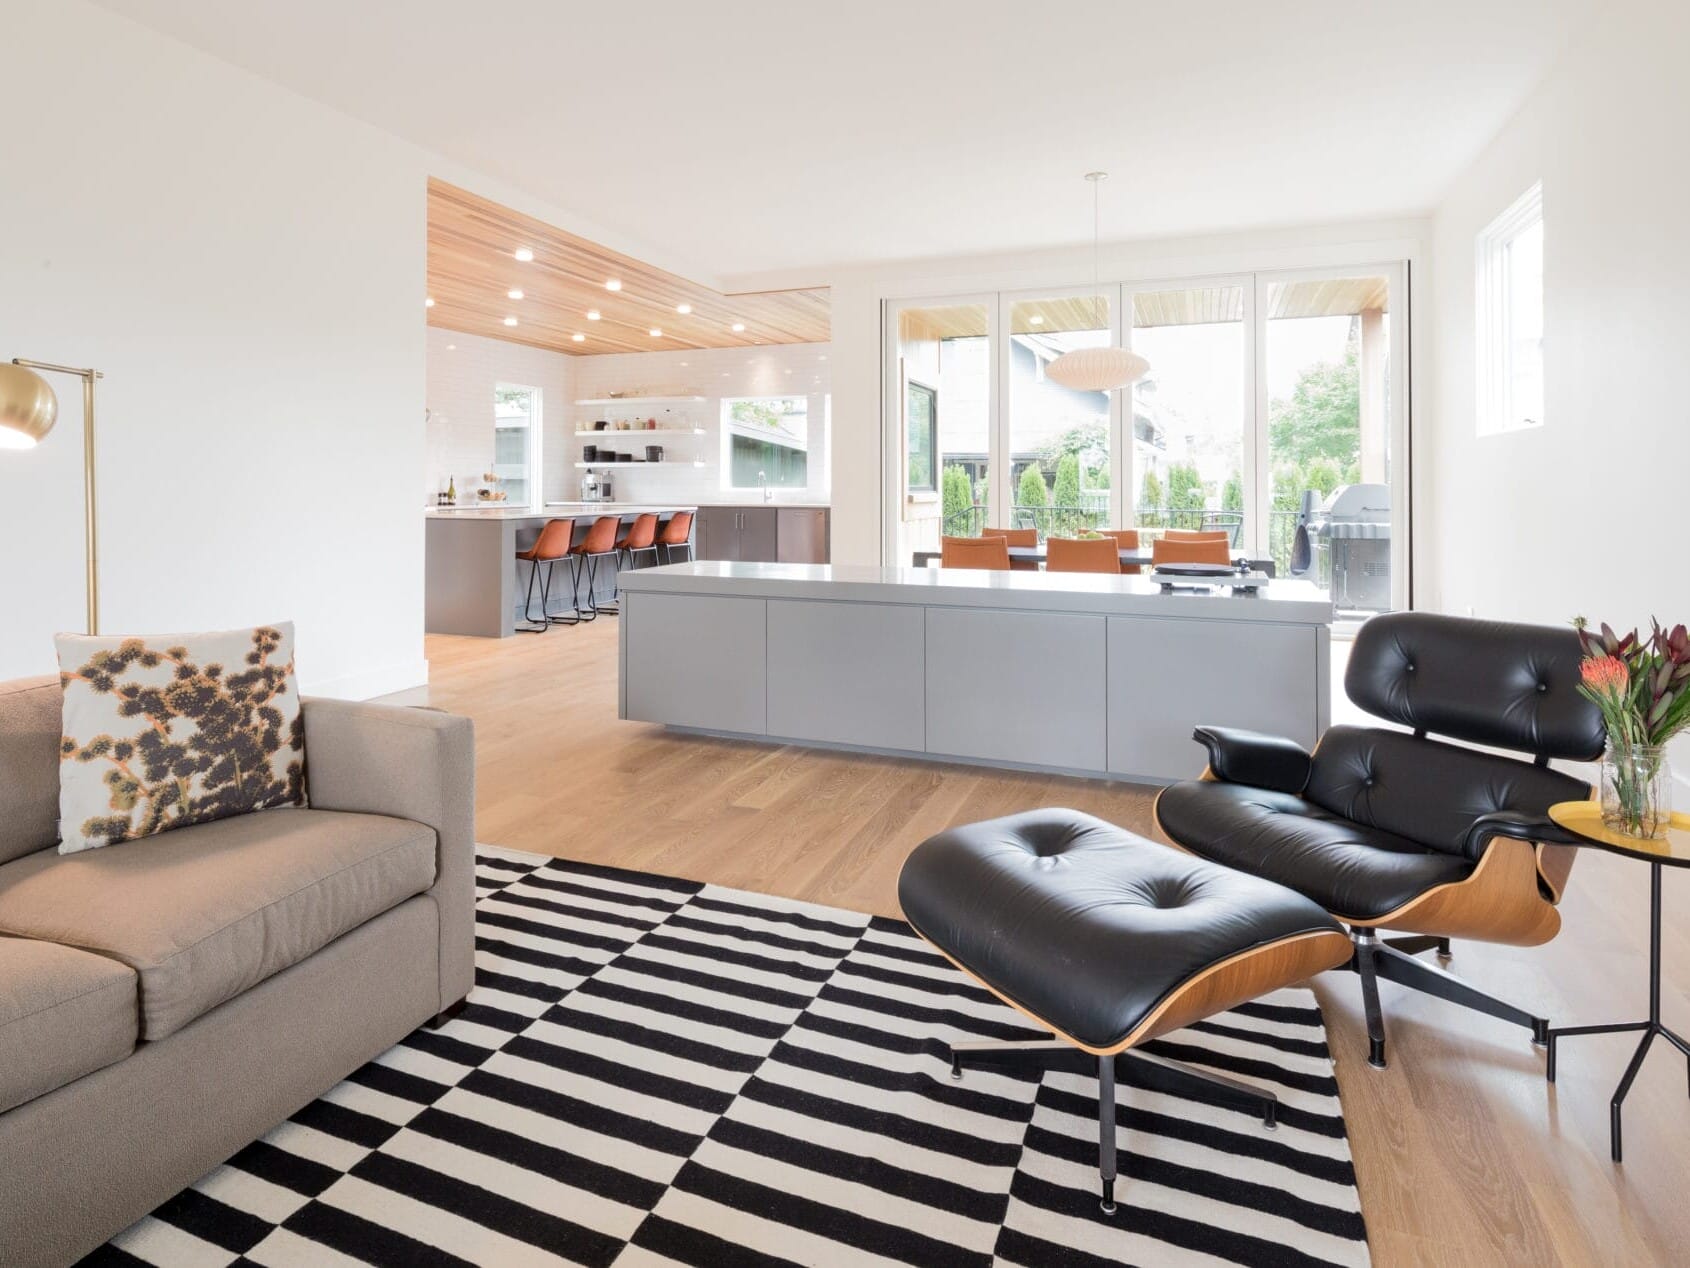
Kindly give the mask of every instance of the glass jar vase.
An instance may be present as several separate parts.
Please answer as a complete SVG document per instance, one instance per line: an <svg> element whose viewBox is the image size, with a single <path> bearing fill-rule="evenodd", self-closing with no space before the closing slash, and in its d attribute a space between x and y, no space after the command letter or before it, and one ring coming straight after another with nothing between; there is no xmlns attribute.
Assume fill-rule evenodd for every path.
<svg viewBox="0 0 1690 1268"><path fill-rule="evenodd" d="M1603 825L1611 830L1642 839L1663 836L1670 820L1671 806L1670 771L1664 747L1652 745L1626 745L1610 743L1605 751L1601 768L1601 804Z"/></svg>

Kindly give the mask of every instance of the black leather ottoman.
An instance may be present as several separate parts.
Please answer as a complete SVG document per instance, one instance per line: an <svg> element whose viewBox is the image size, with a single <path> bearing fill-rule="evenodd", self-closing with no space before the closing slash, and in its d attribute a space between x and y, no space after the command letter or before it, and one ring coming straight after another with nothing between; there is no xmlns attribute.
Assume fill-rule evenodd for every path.
<svg viewBox="0 0 1690 1268"><path fill-rule="evenodd" d="M1352 945L1342 926L1313 901L1275 883L1199 859L1071 809L1044 809L956 828L930 838L913 851L900 874L899 897L905 916L919 933L971 977L1057 1037L1029 1044L971 1043L953 1045L953 1077L961 1078L963 1062L1036 1060L1048 1065L1076 1059L1096 1066L1100 1088L1100 1163L1103 1210L1114 1211L1116 1060L1133 1059L1148 1082L1159 1088L1227 1105L1247 1104L1274 1127L1277 1101L1272 1093L1134 1051L1135 1045L1350 960Z"/></svg>

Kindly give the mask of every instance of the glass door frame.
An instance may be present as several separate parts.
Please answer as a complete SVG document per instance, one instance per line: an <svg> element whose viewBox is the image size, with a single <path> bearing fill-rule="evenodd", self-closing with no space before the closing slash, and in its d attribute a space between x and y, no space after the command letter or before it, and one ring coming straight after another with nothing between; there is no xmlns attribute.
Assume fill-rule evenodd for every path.
<svg viewBox="0 0 1690 1268"><path fill-rule="evenodd" d="M1387 418L1389 466L1388 481L1391 493L1391 598L1393 610L1409 610L1413 596L1412 557L1413 510L1410 435L1412 404L1409 263L1401 259L1388 262L1258 270L1252 275L1256 291L1251 345L1260 351L1264 372L1254 380L1257 425L1261 435L1253 481L1246 481L1246 508L1253 483L1257 505L1264 510L1257 530L1265 543L1269 529L1267 515L1272 505L1271 445L1266 441L1270 403L1266 370L1267 322L1266 288L1272 284L1382 276L1387 282L1387 312L1391 317L1387 351L1391 388L1387 398Z"/></svg>
<svg viewBox="0 0 1690 1268"><path fill-rule="evenodd" d="M1258 481L1259 450L1266 449L1259 441L1257 420L1252 417L1257 403L1251 392L1256 383L1256 311L1254 274L1245 272L1137 280L1122 283L1120 311L1124 318L1135 295L1171 291L1237 287L1242 291L1241 383L1245 386L1239 402L1242 433L1240 458L1244 522L1254 549L1260 554L1259 543L1264 541L1265 520L1258 526L1258 511L1262 504ZM1122 509L1136 521L1137 486L1135 482L1130 488ZM1125 320L1125 346L1131 349L1132 323ZM1137 472L1127 472L1128 479L1135 479ZM1123 527L1134 526L1122 519ZM1118 396L1135 389L1124 389Z"/></svg>
<svg viewBox="0 0 1690 1268"><path fill-rule="evenodd" d="M1266 551L1271 494L1271 455L1268 440L1269 397L1265 370L1267 319L1264 288L1275 283L1373 276L1387 278L1390 325L1388 352L1393 388L1388 400L1392 517L1391 556L1393 608L1406 611L1413 602L1413 423L1412 304L1410 260L1399 258L1317 266L1267 268L1219 273L1144 277L1094 285L1086 283L887 297L882 302L882 559L891 566L907 566L901 547L902 454L898 315L905 310L958 305L982 305L987 313L990 506L1012 506L1010 393L1011 357L1006 355L1010 304L1031 298L1103 296L1111 303L1111 335L1118 346L1133 347L1128 305L1137 293L1222 286L1242 286L1244 305L1243 371L1246 395L1240 404L1243 415L1244 514L1258 553ZM1133 470L1129 413L1121 389L1111 393L1110 422L1111 515L1116 525L1130 525L1136 518L1137 472Z"/></svg>
<svg viewBox="0 0 1690 1268"><path fill-rule="evenodd" d="M891 566L907 566L908 560L901 560L905 496L902 376L898 371L901 355L900 317L905 310L979 305L985 313L988 363L987 383L988 447L990 506L1002 507L997 456L1003 415L999 362L998 338L1000 331L998 292L982 291L883 300L882 347L882 559ZM942 489L944 454L941 440L938 446L937 461Z"/></svg>
<svg viewBox="0 0 1690 1268"><path fill-rule="evenodd" d="M1011 508L1016 490L1013 476L1012 355L998 355L994 344L994 402L1003 402L992 418L991 505ZM1015 303L1041 299L1084 299L1102 297L1110 307L1109 335L1114 346L1122 346L1122 287L1117 282L1092 285L1037 287L998 292L993 334L1006 331L1003 352L1009 353L1007 340L1013 337L1011 316ZM1123 407L1121 389L1109 393L1110 493L1110 523L1121 524L1122 500L1121 468Z"/></svg>

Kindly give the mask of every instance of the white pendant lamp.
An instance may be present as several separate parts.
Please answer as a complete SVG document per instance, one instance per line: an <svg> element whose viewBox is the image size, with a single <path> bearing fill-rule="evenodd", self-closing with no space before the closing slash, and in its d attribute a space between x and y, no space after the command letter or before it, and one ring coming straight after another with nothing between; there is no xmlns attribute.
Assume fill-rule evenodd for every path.
<svg viewBox="0 0 1690 1268"><path fill-rule="evenodd" d="M1144 376L1151 367L1145 358L1125 348L1107 346L1072 350L1057 357L1045 367L1045 376L1063 386L1080 391L1109 391L1128 386ZM1094 289L1097 285L1099 245L1099 186L1108 173L1095 171L1086 174L1085 179L1092 183L1094 194Z"/></svg>

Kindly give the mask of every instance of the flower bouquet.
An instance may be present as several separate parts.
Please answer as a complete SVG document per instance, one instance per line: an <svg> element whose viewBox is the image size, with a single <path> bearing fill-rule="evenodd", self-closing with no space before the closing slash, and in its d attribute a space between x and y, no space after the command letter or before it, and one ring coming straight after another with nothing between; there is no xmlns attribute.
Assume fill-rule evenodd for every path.
<svg viewBox="0 0 1690 1268"><path fill-rule="evenodd" d="M1607 748L1603 759L1601 793L1604 825L1636 837L1660 836L1670 820L1670 775L1665 758L1665 744L1690 724L1690 634L1682 623L1669 631L1653 620L1650 637L1642 638L1635 630L1620 637L1605 623L1593 634L1583 617L1574 619L1584 653L1579 691L1600 709L1607 731Z"/></svg>

